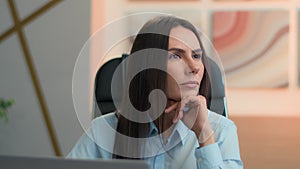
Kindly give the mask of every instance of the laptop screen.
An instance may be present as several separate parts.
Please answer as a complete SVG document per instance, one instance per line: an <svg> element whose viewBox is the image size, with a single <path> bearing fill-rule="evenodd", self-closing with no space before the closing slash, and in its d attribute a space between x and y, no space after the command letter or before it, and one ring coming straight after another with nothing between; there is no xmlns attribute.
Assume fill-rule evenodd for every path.
<svg viewBox="0 0 300 169"><path fill-rule="evenodd" d="M30 169L67 169L120 169L149 169L147 162L140 160L128 160L112 159L106 160L102 159L92 160L79 160L60 158L53 157L53 158L28 157L12 156L0 156L0 159L1 169Z"/></svg>

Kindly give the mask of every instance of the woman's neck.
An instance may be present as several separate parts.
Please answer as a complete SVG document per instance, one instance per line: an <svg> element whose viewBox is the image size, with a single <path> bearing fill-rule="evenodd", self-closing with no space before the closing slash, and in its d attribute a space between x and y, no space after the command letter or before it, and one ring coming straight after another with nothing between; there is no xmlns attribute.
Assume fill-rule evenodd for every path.
<svg viewBox="0 0 300 169"><path fill-rule="evenodd" d="M164 133L162 134L165 145L167 143L167 139L169 138L172 133L174 129L175 125L173 122L173 119L176 113L175 110L174 112L166 113L162 116L164 116L161 120L161 117L154 121L154 123L158 129L159 133ZM172 101L172 103L168 101L167 105L169 106L174 103ZM163 124L160 124L161 123Z"/></svg>

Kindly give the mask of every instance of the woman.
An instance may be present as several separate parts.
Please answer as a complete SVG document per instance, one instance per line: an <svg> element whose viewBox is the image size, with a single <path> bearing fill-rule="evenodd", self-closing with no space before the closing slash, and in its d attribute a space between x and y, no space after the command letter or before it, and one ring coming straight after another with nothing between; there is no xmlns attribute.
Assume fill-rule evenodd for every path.
<svg viewBox="0 0 300 169"><path fill-rule="evenodd" d="M240 156L236 127L233 122L228 119L208 110L211 103L210 97L211 93L210 77L208 71L209 63L198 32L192 24L185 20L171 16L159 16L147 22L142 28L136 37L128 60L127 80L121 104L117 104L118 112L102 116L94 120L91 128L78 142L68 156L74 158L102 158L109 159L113 158L146 160L154 168L243 168ZM164 95L156 90L163 91Z"/></svg>

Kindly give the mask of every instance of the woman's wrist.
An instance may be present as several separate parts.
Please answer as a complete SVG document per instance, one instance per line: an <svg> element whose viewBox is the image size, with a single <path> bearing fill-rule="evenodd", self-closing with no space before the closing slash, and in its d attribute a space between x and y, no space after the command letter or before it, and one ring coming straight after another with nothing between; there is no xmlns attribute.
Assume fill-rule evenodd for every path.
<svg viewBox="0 0 300 169"><path fill-rule="evenodd" d="M215 143L214 135L214 131L212 130L210 125L208 121L209 120L206 120L203 125L201 129L200 130L194 129L195 134L198 140L200 147L205 146L209 144Z"/></svg>
<svg viewBox="0 0 300 169"><path fill-rule="evenodd" d="M198 140L200 147L203 147L208 145L211 144L215 143L214 134L213 132L210 137L204 142L201 142L198 137Z"/></svg>

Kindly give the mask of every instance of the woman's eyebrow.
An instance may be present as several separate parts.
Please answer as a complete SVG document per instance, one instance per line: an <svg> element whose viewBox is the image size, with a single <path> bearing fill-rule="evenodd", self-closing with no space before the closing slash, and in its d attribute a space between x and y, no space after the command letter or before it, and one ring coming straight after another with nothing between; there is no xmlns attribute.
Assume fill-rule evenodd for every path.
<svg viewBox="0 0 300 169"><path fill-rule="evenodd" d="M203 49L199 48L192 51L195 53L198 53L203 51L201 50Z"/></svg>
<svg viewBox="0 0 300 169"><path fill-rule="evenodd" d="M170 51L176 51L181 53L185 53L185 50L184 50L180 48L171 48L167 50ZM202 49L200 48L196 49L194 49L193 52L196 53L202 52Z"/></svg>
<svg viewBox="0 0 300 169"><path fill-rule="evenodd" d="M171 48L167 50L170 51L176 51L181 53L185 53L185 50L184 50L180 48Z"/></svg>

